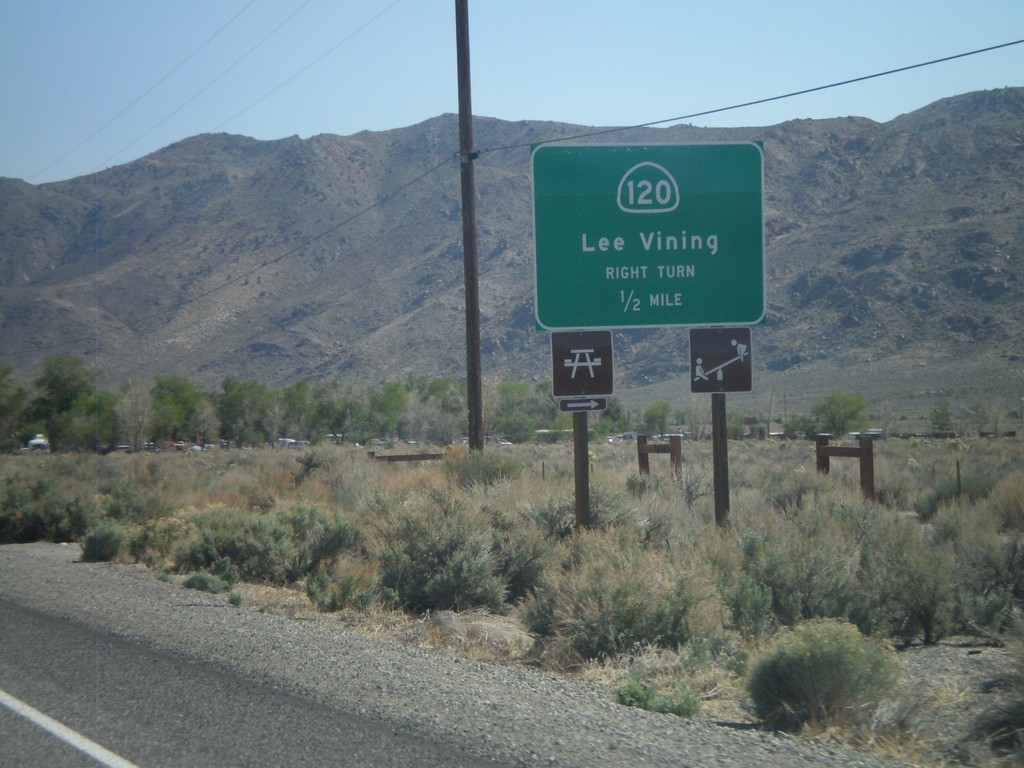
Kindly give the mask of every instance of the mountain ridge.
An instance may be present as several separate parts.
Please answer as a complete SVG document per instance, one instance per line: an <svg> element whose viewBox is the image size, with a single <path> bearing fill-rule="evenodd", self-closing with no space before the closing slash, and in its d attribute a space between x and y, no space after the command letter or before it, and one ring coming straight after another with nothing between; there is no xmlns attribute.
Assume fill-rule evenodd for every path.
<svg viewBox="0 0 1024 768"><path fill-rule="evenodd" d="M456 115L447 114L391 131L261 140L221 133L189 137L137 160L85 177L39 185L0 178L0 358L30 378L49 354L78 354L106 373L105 384L175 373L214 387L227 375L274 384L337 377L368 384L414 375L463 377L465 373L463 283ZM754 329L755 389L794 393L857 387L874 397L906 394L976 398L995 387L1007 398L1024 389L1016 331L1024 304L1020 215L1024 205L1024 88L1010 88L949 97L883 124L859 117L789 121L775 126L720 129L694 127L593 129L559 123L474 118L483 366L485 378L539 380L550 377L547 335L533 321L532 212L529 147L535 143L588 134L587 143L762 141L765 153L766 321ZM685 333L678 328L616 332L617 388L638 394L673 388L675 401L688 391Z"/></svg>

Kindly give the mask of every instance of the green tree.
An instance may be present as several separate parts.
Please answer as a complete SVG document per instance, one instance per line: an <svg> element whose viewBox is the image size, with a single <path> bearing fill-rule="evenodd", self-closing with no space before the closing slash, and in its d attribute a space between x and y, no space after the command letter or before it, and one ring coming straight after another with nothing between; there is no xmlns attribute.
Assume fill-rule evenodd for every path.
<svg viewBox="0 0 1024 768"><path fill-rule="evenodd" d="M76 444L84 448L91 446L97 449L107 448L112 449L118 442L117 396L111 392L97 391L87 405L89 416L85 423L85 429Z"/></svg>
<svg viewBox="0 0 1024 768"><path fill-rule="evenodd" d="M811 407L811 413L823 431L838 436L843 435L861 425L869 406L866 400L860 396L835 391Z"/></svg>
<svg viewBox="0 0 1024 768"><path fill-rule="evenodd" d="M655 400L649 404L644 413L643 422L645 432L649 435L659 435L668 432L668 423L671 412L671 404L666 400Z"/></svg>
<svg viewBox="0 0 1024 768"><path fill-rule="evenodd" d="M98 404L94 389L97 372L88 369L82 359L69 356L55 356L44 361L40 374L34 383L38 393L31 406L31 417L41 423L53 450L80 449L93 449L99 440Z"/></svg>
<svg viewBox="0 0 1024 768"><path fill-rule="evenodd" d="M269 434L267 424L272 397L272 393L265 384L253 381L240 381L228 376L222 382L220 394L217 399L217 414L220 420L222 435L237 445L257 445L271 440L274 436Z"/></svg>
<svg viewBox="0 0 1024 768"><path fill-rule="evenodd" d="M397 435L408 403L409 397L404 385L400 382L389 382L380 389L371 389L368 394L370 407L369 412L369 420L371 428L379 437Z"/></svg>
<svg viewBox="0 0 1024 768"><path fill-rule="evenodd" d="M464 384L451 377L443 377L432 380L424 391L425 400L430 406L425 425L428 437L439 444L451 444L467 427L467 416L466 393Z"/></svg>
<svg viewBox="0 0 1024 768"><path fill-rule="evenodd" d="M304 380L285 387L280 394L284 412L284 421L283 428L290 436L308 439L310 435L310 423L312 419L312 394L309 386Z"/></svg>
<svg viewBox="0 0 1024 768"><path fill-rule="evenodd" d="M940 400L935 405L930 414L932 432L938 434L950 434L954 432L953 417L949 402L945 400Z"/></svg>
<svg viewBox="0 0 1024 768"><path fill-rule="evenodd" d="M0 362L0 451L6 451L13 450L24 444L31 433L31 426L26 423L27 418L28 396L25 389L13 379L14 367Z"/></svg>
<svg viewBox="0 0 1024 768"><path fill-rule="evenodd" d="M608 397L608 407L604 414L604 418L611 421L615 429L621 432L628 431L631 426L631 421L632 417L629 411L619 398L613 397Z"/></svg>
<svg viewBox="0 0 1024 768"><path fill-rule="evenodd" d="M813 419L801 414L793 414L788 417L783 425L783 431L785 436L791 439L801 435L810 435L816 431L817 427Z"/></svg>
<svg viewBox="0 0 1024 768"><path fill-rule="evenodd" d="M135 381L128 381L122 387L115 408L119 430L126 436L134 451L139 452L149 435L153 422L152 394Z"/></svg>
<svg viewBox="0 0 1024 768"><path fill-rule="evenodd" d="M156 437L177 441L192 437L197 430L195 419L200 403L207 399L207 395L194 383L182 377L177 376L157 377L151 391L153 414L152 432Z"/></svg>
<svg viewBox="0 0 1024 768"><path fill-rule="evenodd" d="M554 398L546 392L543 385L536 385L526 382L502 381L498 387L497 398L493 422L495 430L513 442L527 442L533 439L538 429L547 427L553 420L555 412Z"/></svg>
<svg viewBox="0 0 1024 768"><path fill-rule="evenodd" d="M316 382L312 388L310 408L312 412L309 418L310 429L314 434L344 436L348 437L353 428L351 421L352 407L355 400L338 380Z"/></svg>

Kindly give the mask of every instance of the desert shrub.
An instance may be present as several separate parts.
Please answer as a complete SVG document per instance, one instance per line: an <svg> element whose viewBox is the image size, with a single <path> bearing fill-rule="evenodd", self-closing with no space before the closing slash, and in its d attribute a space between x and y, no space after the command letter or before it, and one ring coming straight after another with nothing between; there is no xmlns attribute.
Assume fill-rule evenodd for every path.
<svg viewBox="0 0 1024 768"><path fill-rule="evenodd" d="M691 613L701 599L689 577L658 554L643 549L623 531L614 535L595 533L582 534L574 541L570 567L563 572L555 572L523 606L523 618L530 632L557 640L582 659L610 658L648 646L675 648L685 643L691 635Z"/></svg>
<svg viewBox="0 0 1024 768"><path fill-rule="evenodd" d="M865 546L865 578L869 580L871 593L878 596L878 601L885 610L890 635L901 636L907 643L920 634L927 645L936 642L951 628L954 614L955 558L947 548L931 539L928 530L906 519L894 518L875 528Z"/></svg>
<svg viewBox="0 0 1024 768"><path fill-rule="evenodd" d="M765 500L775 510L788 514L793 514L799 511L808 500L813 498L822 481L813 471L809 471L803 466L795 468L783 464L778 466L769 466L762 474L760 483Z"/></svg>
<svg viewBox="0 0 1024 768"><path fill-rule="evenodd" d="M549 537L555 539L560 539L571 535L575 527L575 502L573 497L567 496L552 496L545 500L543 504L529 512L534 520Z"/></svg>
<svg viewBox="0 0 1024 768"><path fill-rule="evenodd" d="M961 542L958 566L956 570L957 588L957 602L962 624L969 628L977 626L996 631L1006 628L1014 615L1015 601L1024 601L1024 535L1001 535L992 531L979 530Z"/></svg>
<svg viewBox="0 0 1024 768"><path fill-rule="evenodd" d="M88 532L81 542L84 561L91 562L112 561L118 557L124 546L127 539L127 535L124 527L117 523L100 520L92 530Z"/></svg>
<svg viewBox="0 0 1024 768"><path fill-rule="evenodd" d="M335 565L330 571L324 570L315 573L306 580L306 593L313 604L321 611L332 612L346 609L367 610L372 606L376 596L372 571L364 565L353 563Z"/></svg>
<svg viewBox="0 0 1024 768"><path fill-rule="evenodd" d="M747 667L748 653L737 645L734 638L725 634L710 635L699 634L689 641L681 660L681 666L685 673L693 675L716 668L723 668L733 675L740 676L745 675Z"/></svg>
<svg viewBox="0 0 1024 768"><path fill-rule="evenodd" d="M182 584L187 588L212 593L221 593L227 591L230 587L229 583L218 576L207 572L200 571L190 574Z"/></svg>
<svg viewBox="0 0 1024 768"><path fill-rule="evenodd" d="M741 573L736 580L735 587L722 587L723 598L731 613L733 627L746 638L758 638L764 636L774 627L775 619L772 608L773 602L772 588L760 583L746 573Z"/></svg>
<svg viewBox="0 0 1024 768"><path fill-rule="evenodd" d="M531 511L531 516L551 538L558 539L566 537L576 530L575 495L559 495L548 499L539 507ZM628 520L631 514L630 509L617 494L606 490L602 486L590 485L589 522L592 530L603 530L623 523Z"/></svg>
<svg viewBox="0 0 1024 768"><path fill-rule="evenodd" d="M496 611L502 611L507 589L497 571L497 564L491 546L491 532L489 527L460 510L449 514L411 513L398 518L393 529L385 533L388 543L380 559L379 581L382 587L393 592L400 604L415 612L430 610L463 610L474 607L481 607Z"/></svg>
<svg viewBox="0 0 1024 768"><path fill-rule="evenodd" d="M590 486L589 501L590 528L600 530L622 524L630 518L630 507L626 505L618 494L608 490L604 486L593 484Z"/></svg>
<svg viewBox="0 0 1024 768"><path fill-rule="evenodd" d="M752 582L743 596L761 601L770 589L774 619L781 625L792 625L803 620L826 617L844 617L858 600L859 551L854 541L846 537L840 526L828 525L826 520L816 525L810 519L799 528L791 524L775 530L751 530L744 533L740 543L743 557L742 568Z"/></svg>
<svg viewBox="0 0 1024 768"><path fill-rule="evenodd" d="M210 573L215 576L224 581L229 587L234 585L239 581L240 575L237 567L228 557L222 557L214 560L210 566Z"/></svg>
<svg viewBox="0 0 1024 768"><path fill-rule="evenodd" d="M315 446L297 457L295 461L299 465L294 474L295 484L300 485L308 478L315 473L322 470L329 470L333 468L336 454L332 449L326 446Z"/></svg>
<svg viewBox="0 0 1024 768"><path fill-rule="evenodd" d="M261 515L236 509L214 510L199 514L192 518L199 532L191 544L177 553L176 565L181 571L208 570L221 558L227 558L238 570L240 578L247 581L281 584L300 579L334 557L343 549L354 545L358 538L358 532L341 513L329 514L318 509L301 505L287 508L274 515Z"/></svg>
<svg viewBox="0 0 1024 768"><path fill-rule="evenodd" d="M68 501L56 510L51 519L48 538L54 541L63 542L77 540L87 531L92 513L88 504L77 497Z"/></svg>
<svg viewBox="0 0 1024 768"><path fill-rule="evenodd" d="M278 520L287 527L293 547L291 560L286 566L288 580L296 580L319 569L322 565L328 563L341 552L354 548L361 539L359 530L341 513L328 513L317 507L299 504L287 508L278 514Z"/></svg>
<svg viewBox="0 0 1024 768"><path fill-rule="evenodd" d="M1001 532L1018 533L1024 533L1024 470L1019 470L1008 475L994 485L982 505L997 519Z"/></svg>
<svg viewBox="0 0 1024 768"><path fill-rule="evenodd" d="M915 509L920 519L924 522L932 520L941 505L956 501L965 502L973 502L987 497L995 485L995 481L990 477L982 475L965 475L958 480L955 476L942 478L930 492L917 501Z"/></svg>
<svg viewBox="0 0 1024 768"><path fill-rule="evenodd" d="M616 689L616 697L621 704L663 714L671 714L684 717L692 717L700 711L700 696L686 681L679 680L669 692L663 692L665 687L645 682L641 673L632 671L625 682Z"/></svg>
<svg viewBox="0 0 1024 768"><path fill-rule="evenodd" d="M748 689L756 714L767 723L780 728L792 728L807 724L831 725L853 720L859 708L884 696L893 686L895 679L895 664L891 651L878 642L862 636L853 625L830 619L819 619L804 623L782 633L754 663L748 682Z"/></svg>
<svg viewBox="0 0 1024 768"><path fill-rule="evenodd" d="M636 498L640 498L650 493L657 492L662 486L662 480L660 476L654 476L638 474L633 474L626 478L626 487L631 496Z"/></svg>
<svg viewBox="0 0 1024 768"><path fill-rule="evenodd" d="M152 493L143 493L135 484L122 482L114 483L102 505L104 513L111 519L128 524L139 523L169 514L169 510L158 494Z"/></svg>
<svg viewBox="0 0 1024 768"><path fill-rule="evenodd" d="M995 632L1006 628L1013 615L1015 600L1024 600L1024 534L1002 533L998 515L985 502L977 505L945 505L938 510L931 524L934 542L950 549L956 565L953 573L956 629L969 631L979 627Z"/></svg>
<svg viewBox="0 0 1024 768"><path fill-rule="evenodd" d="M173 558L173 554L179 543L195 533L194 525L172 516L149 520L136 530L129 544L129 553L136 562L141 562L150 567L158 566Z"/></svg>
<svg viewBox="0 0 1024 768"><path fill-rule="evenodd" d="M496 572L506 586L506 599L511 602L522 599L534 592L543 579L548 570L557 564L557 557L554 546L541 529L523 520L521 524L496 532L492 548L494 553Z"/></svg>
<svg viewBox="0 0 1024 768"><path fill-rule="evenodd" d="M291 559L292 553L285 528L269 516L256 515L240 510L213 510L194 517L198 530L198 539L175 557L178 570L189 571L207 570L220 559L226 558L235 565L241 578L247 581L286 584L286 563Z"/></svg>
<svg viewBox="0 0 1024 768"><path fill-rule="evenodd" d="M33 541L42 538L45 530L44 517L40 507L40 497L47 491L47 486L40 482L21 477L6 479L3 497L0 503L0 543L13 543Z"/></svg>
<svg viewBox="0 0 1024 768"><path fill-rule="evenodd" d="M452 454L443 461L444 472L460 487L467 490L476 486L489 487L497 483L518 478L522 471L522 466L519 462L492 451L472 451L464 455Z"/></svg>
<svg viewBox="0 0 1024 768"><path fill-rule="evenodd" d="M69 498L58 487L56 483L45 477L22 477L6 479L0 501L0 543L20 543L40 540L67 541L79 539L88 529L89 517L87 504L77 497Z"/></svg>

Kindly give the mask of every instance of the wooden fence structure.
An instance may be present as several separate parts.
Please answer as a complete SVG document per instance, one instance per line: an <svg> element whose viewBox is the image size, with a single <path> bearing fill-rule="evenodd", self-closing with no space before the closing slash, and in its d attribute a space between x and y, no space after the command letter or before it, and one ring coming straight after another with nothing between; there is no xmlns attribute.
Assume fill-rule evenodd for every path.
<svg viewBox="0 0 1024 768"><path fill-rule="evenodd" d="M379 455L375 452L368 450L367 455L372 461L387 462L405 462L435 460L439 460L444 458L444 453L408 454L387 454Z"/></svg>
<svg viewBox="0 0 1024 768"><path fill-rule="evenodd" d="M859 437L857 446L833 446L829 445L830 436L826 435L815 436L817 470L823 474L830 474L830 457L845 457L858 458L860 466L860 486L865 497L870 500L875 501L873 454L873 437L863 435Z"/></svg>
<svg viewBox="0 0 1024 768"><path fill-rule="evenodd" d="M677 435L670 435L668 444L649 444L645 435L638 435L636 440L639 474L644 475L650 475L649 453L669 453L673 478L677 480L681 479L682 475L681 437Z"/></svg>

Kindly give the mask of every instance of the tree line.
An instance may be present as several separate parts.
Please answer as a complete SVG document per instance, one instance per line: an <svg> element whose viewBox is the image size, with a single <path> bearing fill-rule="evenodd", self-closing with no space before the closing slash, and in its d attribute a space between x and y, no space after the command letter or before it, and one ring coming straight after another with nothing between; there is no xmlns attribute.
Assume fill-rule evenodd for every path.
<svg viewBox="0 0 1024 768"><path fill-rule="evenodd" d="M201 445L222 442L238 447L271 444L282 437L314 442L328 437L353 443L365 443L372 439L420 440L441 445L460 441L465 431L467 418L465 382L451 377L428 378L414 377L361 389L341 381L297 382L277 389L257 381L226 377L213 392L182 376L156 376L150 384L131 380L112 392L99 388L100 372L78 357L56 356L47 359L29 388L19 383L13 367L0 361L0 450L9 451L23 447L34 434L45 434L52 450L105 450L124 445L139 451L151 444L188 442ZM487 385L485 394L487 431L518 443L534 439L539 431L556 436L571 428L571 415L560 413L549 383L502 382ZM599 435L633 428L633 416L613 397L609 409L597 422Z"/></svg>
<svg viewBox="0 0 1024 768"><path fill-rule="evenodd" d="M126 445L137 451L151 444L188 442L201 445L222 442L238 447L271 444L282 437L313 442L329 437L351 443L365 443L373 439L413 440L445 445L462 440L467 420L465 381L451 377L409 377L374 387L358 388L342 381L298 382L277 389L257 381L226 377L213 392L182 376L156 376L152 382L129 381L113 392L99 388L101 373L76 356L57 356L46 359L29 387L20 384L14 367L0 361L0 452L20 449L36 434L45 434L52 450L106 450ZM539 438L557 439L571 435L572 415L560 412L549 382L502 381L485 383L485 433L520 443ZM709 437L711 418L696 405L689 409L673 409L667 400L655 400L639 411L630 411L617 397L610 397L608 411L593 415L589 426L596 439L632 431L654 436L683 428L693 438ZM790 414L782 426L787 437L825 432L838 436L867 425L870 405L859 395L833 392L815 403L808 414ZM931 413L932 430L938 433L962 434L966 425L945 400L938 402ZM730 414L727 429L730 439L756 433L750 423L767 426L767 418ZM1010 419L1019 420L1020 412L1010 412Z"/></svg>

